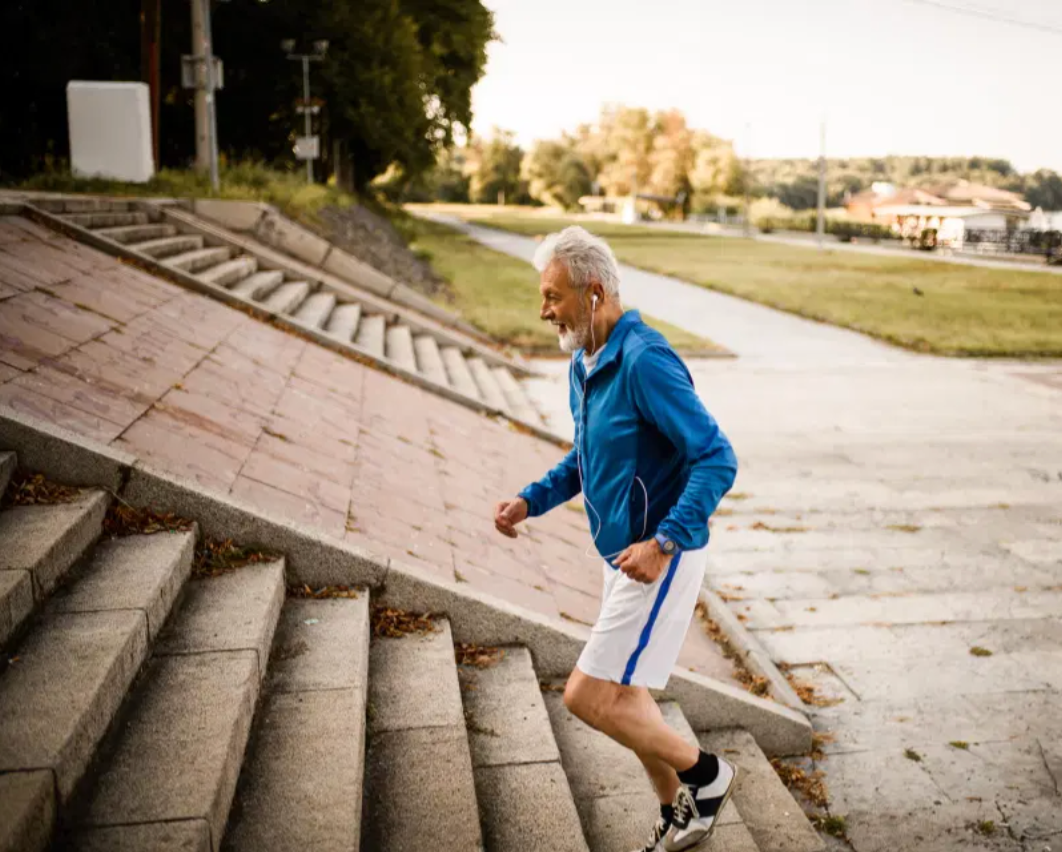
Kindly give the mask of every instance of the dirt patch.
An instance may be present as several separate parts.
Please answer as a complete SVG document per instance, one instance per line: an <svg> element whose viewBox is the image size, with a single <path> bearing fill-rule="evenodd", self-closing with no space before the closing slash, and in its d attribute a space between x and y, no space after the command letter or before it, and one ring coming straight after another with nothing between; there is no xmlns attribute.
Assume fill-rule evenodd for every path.
<svg viewBox="0 0 1062 852"><path fill-rule="evenodd" d="M324 232L324 236L335 245L394 279L429 297L444 295L448 292L447 284L426 262L409 249L402 237L389 221L359 204L346 207L326 207L319 211L317 229Z"/></svg>

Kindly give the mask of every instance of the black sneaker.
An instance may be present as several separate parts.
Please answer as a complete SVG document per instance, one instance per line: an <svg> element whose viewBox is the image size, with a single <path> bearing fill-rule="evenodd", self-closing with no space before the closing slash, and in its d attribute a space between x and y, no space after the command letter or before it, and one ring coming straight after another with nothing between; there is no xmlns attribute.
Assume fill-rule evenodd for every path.
<svg viewBox="0 0 1062 852"><path fill-rule="evenodd" d="M664 838L663 849L667 852L682 852L706 840L714 829L719 815L729 799L735 785L738 768L719 756L718 761L719 772L710 784L699 787L683 784L679 788L674 805L674 819Z"/></svg>
<svg viewBox="0 0 1062 852"><path fill-rule="evenodd" d="M665 820L663 816L659 816L653 828L650 836L645 845L633 852L664 852L665 850L663 843L664 838L671 824Z"/></svg>

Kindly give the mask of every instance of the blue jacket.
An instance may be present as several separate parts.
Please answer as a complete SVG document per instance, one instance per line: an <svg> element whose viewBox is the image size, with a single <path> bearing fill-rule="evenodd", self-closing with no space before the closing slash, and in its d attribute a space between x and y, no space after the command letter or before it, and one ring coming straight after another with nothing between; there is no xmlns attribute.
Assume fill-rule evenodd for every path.
<svg viewBox="0 0 1062 852"><path fill-rule="evenodd" d="M648 539L660 531L684 550L699 549L709 542L708 519L736 478L737 461L731 445L697 395L689 371L661 334L644 324L638 311L627 311L614 328L590 376L586 376L581 350L574 354L570 368L570 403L575 423L574 448L542 480L525 488L519 495L527 501L530 516L540 516L583 491L590 530L599 553L610 561L632 543Z"/></svg>

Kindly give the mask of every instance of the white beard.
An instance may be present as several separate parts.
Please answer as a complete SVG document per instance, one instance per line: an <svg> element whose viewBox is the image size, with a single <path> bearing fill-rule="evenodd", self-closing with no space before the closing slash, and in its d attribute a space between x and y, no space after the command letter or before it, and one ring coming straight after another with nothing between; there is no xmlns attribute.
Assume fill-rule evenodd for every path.
<svg viewBox="0 0 1062 852"><path fill-rule="evenodd" d="M558 334L558 340L560 348L563 352L570 354L587 347L591 341L590 324L590 317L588 313L584 313L579 319L579 325L576 329L569 327L567 331Z"/></svg>

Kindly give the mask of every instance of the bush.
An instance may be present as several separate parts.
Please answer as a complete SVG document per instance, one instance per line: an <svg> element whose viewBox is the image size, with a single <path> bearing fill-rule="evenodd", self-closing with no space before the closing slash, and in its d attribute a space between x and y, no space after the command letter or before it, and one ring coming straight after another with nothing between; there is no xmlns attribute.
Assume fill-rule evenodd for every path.
<svg viewBox="0 0 1062 852"><path fill-rule="evenodd" d="M841 220L829 220L826 224L826 232L833 235L843 242L850 242L856 238L877 240L893 238L894 234L890 228L879 224Z"/></svg>

